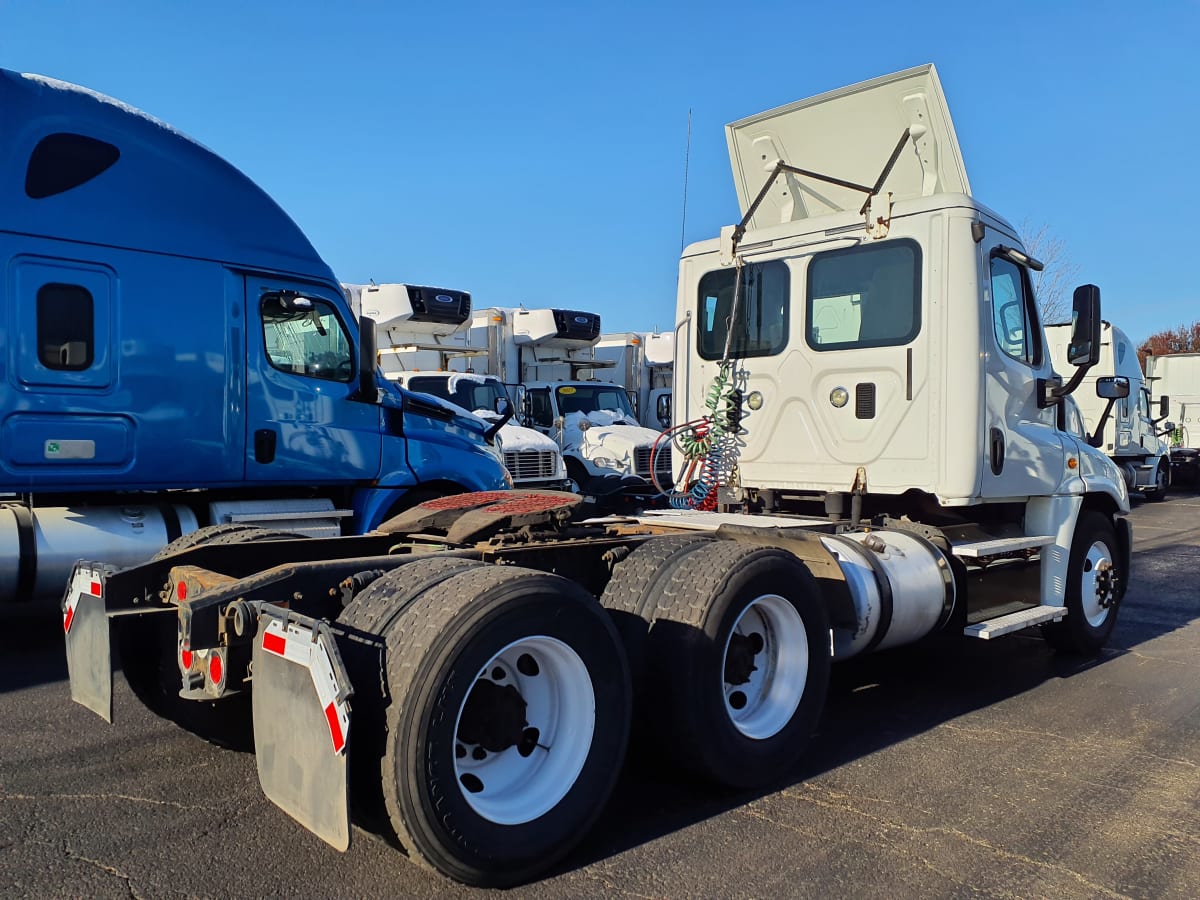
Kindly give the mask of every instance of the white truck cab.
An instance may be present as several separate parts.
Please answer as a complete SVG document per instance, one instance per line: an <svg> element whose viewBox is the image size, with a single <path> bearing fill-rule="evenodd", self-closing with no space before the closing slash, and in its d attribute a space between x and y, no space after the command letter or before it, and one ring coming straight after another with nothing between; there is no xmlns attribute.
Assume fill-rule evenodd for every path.
<svg viewBox="0 0 1200 900"><path fill-rule="evenodd" d="M1064 401L1099 357L1099 289L1089 285L1075 290L1075 327L1068 359L1076 374L1065 387L1055 373L1029 277L1041 264L1027 255L1013 226L974 198L935 69L925 66L833 91L728 125L727 140L743 221L685 250L680 263L676 335L676 477L690 493L675 496L675 504L780 513L824 514L853 526L902 523L942 542L973 577L970 622L984 624L1017 608L1019 623L1053 622L1072 601L1065 589L1080 556L1079 542L1102 532L1106 571L1128 572L1130 539L1126 482L1110 459L1066 428ZM1093 643L1111 622L1106 598L1090 614L1065 616L1073 640ZM1002 571L1018 557L1038 569L1027 584ZM703 435L685 425L703 419Z"/></svg>
<svg viewBox="0 0 1200 900"><path fill-rule="evenodd" d="M1168 445L1159 437L1159 423L1167 416L1166 403L1160 401L1159 417L1153 417L1149 387L1139 364L1135 345L1122 330L1107 322L1102 322L1100 360L1084 378L1074 397L1080 407L1090 443L1110 456L1118 466L1130 491L1142 492L1147 500L1160 501L1166 498L1171 476ZM1071 335L1071 324L1046 325L1047 342L1055 369L1061 373L1070 371L1068 357ZM1124 378L1129 384L1129 396L1118 399L1104 399L1097 394L1098 379Z"/></svg>
<svg viewBox="0 0 1200 900"><path fill-rule="evenodd" d="M595 377L614 382L624 388L633 406L633 412L641 424L648 428L659 430L669 427L671 422L670 401L672 390L674 355L674 334L669 332L619 332L603 334L594 347L594 357L611 368L580 371L581 376L588 379Z"/></svg>

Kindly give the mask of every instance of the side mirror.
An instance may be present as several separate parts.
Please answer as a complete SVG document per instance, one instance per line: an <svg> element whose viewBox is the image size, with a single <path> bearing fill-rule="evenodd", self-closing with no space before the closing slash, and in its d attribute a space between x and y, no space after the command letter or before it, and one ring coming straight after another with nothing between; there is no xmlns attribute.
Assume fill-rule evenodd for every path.
<svg viewBox="0 0 1200 900"><path fill-rule="evenodd" d="M498 414L502 416L506 415L513 406L507 398L497 398L494 404L494 411Z"/></svg>
<svg viewBox="0 0 1200 900"><path fill-rule="evenodd" d="M1083 285L1076 288L1073 295L1072 333L1068 351L1068 361L1071 365L1089 367L1099 362L1101 321L1100 314L1100 289L1094 285Z"/></svg>
<svg viewBox="0 0 1200 900"><path fill-rule="evenodd" d="M1096 379L1096 393L1099 398L1113 400L1129 397L1130 387L1129 379L1124 376L1107 376Z"/></svg>
<svg viewBox="0 0 1200 900"><path fill-rule="evenodd" d="M660 426L665 429L671 426L671 394L662 394L657 398L656 405L656 416Z"/></svg>
<svg viewBox="0 0 1200 900"><path fill-rule="evenodd" d="M362 317L359 321L358 398L363 402L378 403L378 396L375 379L377 360L376 323L372 318Z"/></svg>
<svg viewBox="0 0 1200 900"><path fill-rule="evenodd" d="M1159 403L1158 418L1163 419L1169 414L1170 403L1170 399L1168 395L1164 395L1160 397Z"/></svg>

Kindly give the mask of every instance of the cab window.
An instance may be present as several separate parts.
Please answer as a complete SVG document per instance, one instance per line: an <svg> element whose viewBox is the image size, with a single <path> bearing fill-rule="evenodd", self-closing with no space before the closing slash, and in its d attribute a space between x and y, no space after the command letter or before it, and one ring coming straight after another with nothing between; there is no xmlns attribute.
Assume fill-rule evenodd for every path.
<svg viewBox="0 0 1200 900"><path fill-rule="evenodd" d="M549 389L530 389L527 393L530 419L534 426L545 427L552 427L554 419Z"/></svg>
<svg viewBox="0 0 1200 900"><path fill-rule="evenodd" d="M353 376L354 366L351 345L331 304L321 300L282 291L263 295L261 311L266 352L271 365L278 370L295 374L335 381L348 382Z"/></svg>
<svg viewBox="0 0 1200 900"><path fill-rule="evenodd" d="M993 256L990 263L992 306L995 337L1000 349L1011 358L1034 367L1040 366L1042 358L1042 347L1039 339L1040 327L1027 274L1021 267L1005 257Z"/></svg>
<svg viewBox="0 0 1200 900"><path fill-rule="evenodd" d="M786 264L780 260L743 266L738 309L733 308L737 271L734 267L706 273L700 280L698 304L698 351L701 358L708 360L723 360L728 339L730 358L762 357L781 353L787 344L789 309L789 272Z"/></svg>
<svg viewBox="0 0 1200 900"><path fill-rule="evenodd" d="M920 263L918 246L909 240L894 240L887 243L828 251L814 255L809 265L805 322L807 343L814 350L822 351L902 345L911 342L920 331Z"/></svg>

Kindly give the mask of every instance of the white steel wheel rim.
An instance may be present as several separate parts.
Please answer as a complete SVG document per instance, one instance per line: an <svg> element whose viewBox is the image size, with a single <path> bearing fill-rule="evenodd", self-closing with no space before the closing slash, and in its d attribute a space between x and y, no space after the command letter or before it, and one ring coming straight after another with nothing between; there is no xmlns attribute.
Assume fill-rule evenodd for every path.
<svg viewBox="0 0 1200 900"><path fill-rule="evenodd" d="M1091 626L1100 627L1109 616L1110 607L1103 604L1102 591L1107 595L1109 604L1114 587L1111 582L1113 569L1112 557L1107 545L1101 541L1096 541L1091 545L1083 561L1081 577L1081 604L1084 617ZM1104 587L1101 582L1102 577L1107 583Z"/></svg>
<svg viewBox="0 0 1200 900"><path fill-rule="evenodd" d="M809 649L806 628L800 615L793 605L780 595L766 594L755 599L740 613L726 641L722 661L722 686L725 709L736 729L747 738L761 740L774 736L791 721L804 694L809 666ZM729 658L735 635L750 639L755 633L762 637L762 649L753 656L754 669L745 683L731 684L727 680Z"/></svg>
<svg viewBox="0 0 1200 900"><path fill-rule="evenodd" d="M541 635L523 638L504 647L482 667L475 681L486 679L500 686L513 685L525 700L527 726L538 730L537 746L525 757L517 745L498 752L488 752L478 745L465 745L457 738L470 691L459 708L455 724L454 769L462 796L478 815L499 825L517 825L532 821L554 808L568 793L581 772L592 745L596 719L595 696L590 675L582 659L569 645L555 638ZM530 656L536 664L536 674L524 674L530 667L520 661Z"/></svg>

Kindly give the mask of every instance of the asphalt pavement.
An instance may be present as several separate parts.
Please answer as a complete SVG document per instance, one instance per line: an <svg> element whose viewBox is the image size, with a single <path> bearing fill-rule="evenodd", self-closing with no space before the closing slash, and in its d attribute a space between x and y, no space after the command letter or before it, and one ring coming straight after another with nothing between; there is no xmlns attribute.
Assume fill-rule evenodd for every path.
<svg viewBox="0 0 1200 900"><path fill-rule="evenodd" d="M989 642L965 640L950 650L897 650L836 666L827 712L811 750L784 782L760 793L730 793L642 763L629 766L599 823L561 866L545 879L504 893L511 897L612 896L1111 897L1200 898L1200 496L1179 494L1162 503L1134 507L1135 572L1110 646L1097 660L1083 662L1056 656L1034 631ZM226 897L231 896L366 897L486 895L420 869L383 840L356 827L349 852L340 855L295 824L260 794L252 754L219 749L146 712L118 676L115 687L115 725L109 726L70 700L57 610L9 610L0 611L0 897Z"/></svg>

